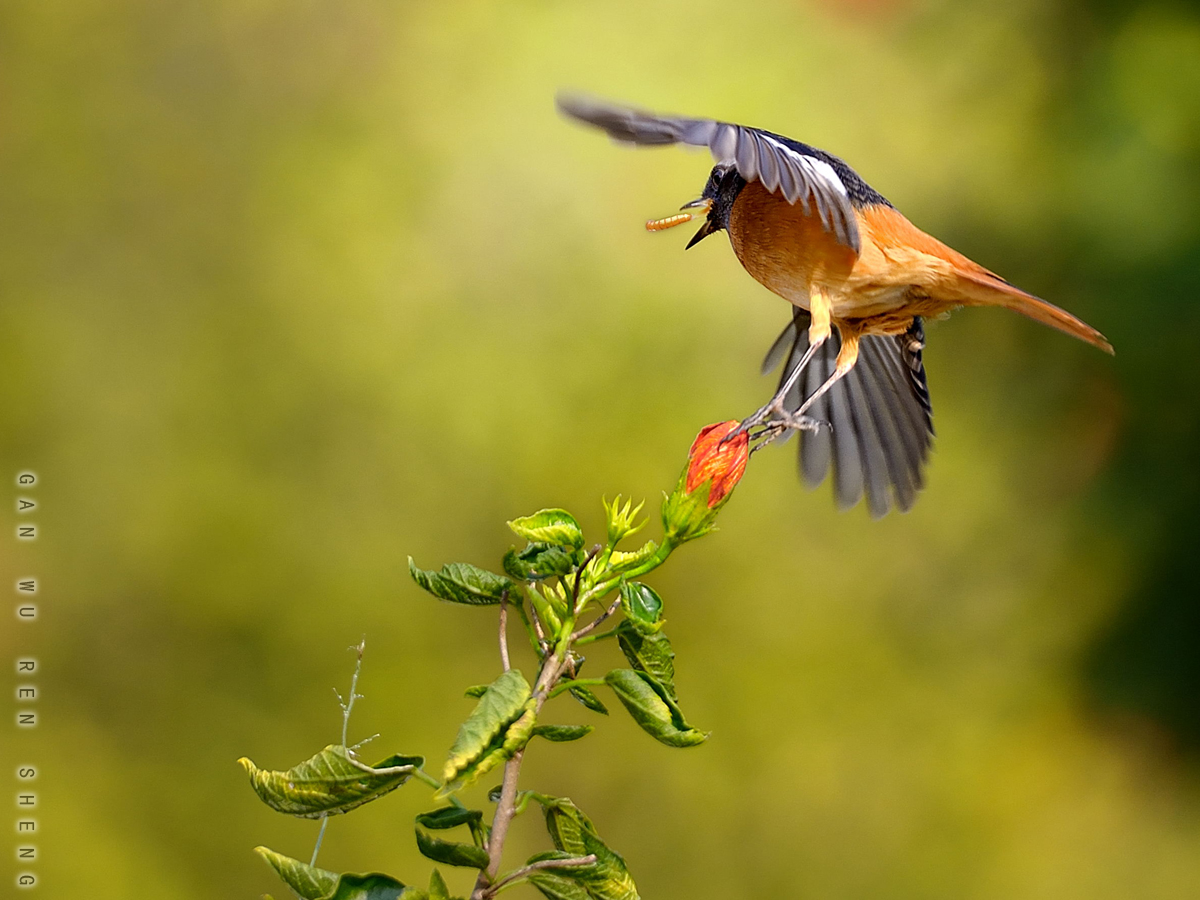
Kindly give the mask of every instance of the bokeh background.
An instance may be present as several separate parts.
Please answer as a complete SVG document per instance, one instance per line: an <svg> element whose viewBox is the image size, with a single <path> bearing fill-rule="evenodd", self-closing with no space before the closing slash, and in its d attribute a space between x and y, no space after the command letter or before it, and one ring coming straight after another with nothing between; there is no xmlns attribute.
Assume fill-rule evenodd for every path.
<svg viewBox="0 0 1200 900"><path fill-rule="evenodd" d="M792 446L758 455L714 536L679 553L653 582L667 600L684 710L714 736L698 750L667 750L618 713L582 745L537 747L527 783L575 798L628 860L645 898L1186 898L1200 896L1200 594L1194 581L1200 537L1200 305L1200 14L1192 5L1061 0L567 3L77 0L4 4L0 12L0 473L36 469L41 540L4 551L1 577L41 576L41 620L0 630L5 660L33 649L44 663L41 730L2 738L6 770L29 754L38 760L44 897L253 897L282 887L250 850L259 843L306 859L317 829L260 806L235 759L283 769L337 738L353 643L366 635L367 654L351 739L382 733L365 754L422 753L439 762L469 706L460 689L496 674L492 614L435 603L408 581L404 561L496 564L512 540L505 519L562 504L599 529L601 494L656 498L672 484L700 425L750 413L774 386L756 367L789 312L743 272L720 237L684 254L687 229L647 236L641 224L698 195L711 163L703 153L621 148L556 116L552 95L567 86L659 109L761 124L841 154L922 228L1107 333L1115 359L1005 312L971 309L930 327L927 360L939 434L924 494L913 512L874 522L798 485ZM321 862L340 871L384 870L421 885L429 875L412 842L411 816L431 806L426 788L415 786L331 824ZM517 828L513 855L544 845L533 819ZM589 721L590 712L561 700L561 721Z"/></svg>

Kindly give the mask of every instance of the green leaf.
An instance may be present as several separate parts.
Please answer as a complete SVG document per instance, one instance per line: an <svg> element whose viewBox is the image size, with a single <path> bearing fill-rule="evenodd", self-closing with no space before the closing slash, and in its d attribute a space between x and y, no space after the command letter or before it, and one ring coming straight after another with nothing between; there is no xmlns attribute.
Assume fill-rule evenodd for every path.
<svg viewBox="0 0 1200 900"><path fill-rule="evenodd" d="M655 554L659 548L655 541L649 540L638 550L629 552L621 551L612 552L608 561L608 568L611 574L618 574L643 563Z"/></svg>
<svg viewBox="0 0 1200 900"><path fill-rule="evenodd" d="M438 793L444 796L469 784L504 760L510 730L526 713L531 693L529 685L519 670L513 669L498 677L487 689L470 715L460 728L443 769L443 787ZM528 724L528 730L532 731L532 719Z"/></svg>
<svg viewBox="0 0 1200 900"><path fill-rule="evenodd" d="M564 576L575 570L577 563L577 551L566 551L562 547L541 542L531 543L523 550L510 549L504 556L503 567L510 576L521 581L535 581L557 576Z"/></svg>
<svg viewBox="0 0 1200 900"><path fill-rule="evenodd" d="M569 693L579 702L587 708L602 715L608 715L608 710L604 703L588 688L584 686L574 686L569 689Z"/></svg>
<svg viewBox="0 0 1200 900"><path fill-rule="evenodd" d="M586 736L594 730L594 726L586 725L538 725L533 728L533 736L540 737L552 742L568 742L578 740Z"/></svg>
<svg viewBox="0 0 1200 900"><path fill-rule="evenodd" d="M489 862L488 854L480 845L482 838L481 811L448 807L416 816L416 841L422 854L444 864L477 868L486 868ZM422 829L443 830L468 824L477 843L471 844L445 841L429 835ZM435 884L431 877L430 898L436 896ZM443 881L440 889L445 893L445 886Z"/></svg>
<svg viewBox="0 0 1200 900"><path fill-rule="evenodd" d="M434 837L418 826L415 830L418 848L423 855L433 860L447 865L485 869L489 866L488 852L472 844L445 841Z"/></svg>
<svg viewBox="0 0 1200 900"><path fill-rule="evenodd" d="M431 873L428 894L429 900L451 900L446 883L437 868L434 868Z"/></svg>
<svg viewBox="0 0 1200 900"><path fill-rule="evenodd" d="M476 685L468 687L464 692L464 697L477 699L483 696L489 686L485 684L486 685Z"/></svg>
<svg viewBox="0 0 1200 900"><path fill-rule="evenodd" d="M674 652L667 636L662 632L646 634L628 620L622 622L616 630L619 644L623 653L634 668L644 672L665 689L667 696L673 701L677 700L674 682Z"/></svg>
<svg viewBox="0 0 1200 900"><path fill-rule="evenodd" d="M417 823L426 828L433 830L444 830L464 825L475 826L481 823L483 812L454 806L439 809L429 813L420 814L416 818Z"/></svg>
<svg viewBox="0 0 1200 900"><path fill-rule="evenodd" d="M249 773L252 786L264 802L277 811L305 818L318 818L325 815L344 813L386 794L403 784L424 762L423 757L394 755L371 767L359 762L350 751L339 745L330 745L311 758L284 772L262 770L246 757L238 761Z"/></svg>
<svg viewBox="0 0 1200 900"><path fill-rule="evenodd" d="M305 900L318 900L329 895L336 888L339 876L335 873L309 865L275 852L263 846L259 846L254 849L277 873L283 881Z"/></svg>
<svg viewBox="0 0 1200 900"><path fill-rule="evenodd" d="M642 729L659 741L672 747L689 747L707 740L708 734L695 729L686 723L681 712L664 688L643 672L630 669L615 669L605 676L606 682Z"/></svg>
<svg viewBox="0 0 1200 900"><path fill-rule="evenodd" d="M461 848L469 845L442 841L422 832L422 827L431 830L444 830L465 825L469 826L473 842L475 848L482 850L486 843L488 830L482 823L482 811L470 810L459 807L447 807L416 816L418 847L429 847L431 853L422 852L436 860L455 865L473 865L473 863L463 863L461 859L474 858L471 854L465 855ZM452 862L447 856L461 861ZM443 855L430 855L438 852Z"/></svg>
<svg viewBox="0 0 1200 900"><path fill-rule="evenodd" d="M256 852L275 869L283 881L305 900L396 900L408 890L404 884L389 876L377 873L340 875L311 866L274 852L265 847L256 847Z"/></svg>
<svg viewBox="0 0 1200 900"><path fill-rule="evenodd" d="M574 857L583 856L589 854L583 834L586 830L595 833L594 823L568 798L558 798L542 804L548 832L557 850L562 851Z"/></svg>
<svg viewBox="0 0 1200 900"><path fill-rule="evenodd" d="M578 548L582 546L584 540L582 531L576 519L567 511L560 509L546 509L529 516L518 518L507 523L513 532L529 541Z"/></svg>
<svg viewBox="0 0 1200 900"><path fill-rule="evenodd" d="M371 873L363 875L349 874L342 874L333 893L318 900L398 900L403 897L415 900L414 893L419 894L392 877L381 873Z"/></svg>
<svg viewBox="0 0 1200 900"><path fill-rule="evenodd" d="M559 798L548 802L542 801L549 833L559 853L555 854L540 854L530 860L553 858L568 858L594 855L597 861L585 866L553 869L555 874L577 882L583 886L592 900L639 900L636 888L622 857L603 842L590 819L569 799Z"/></svg>
<svg viewBox="0 0 1200 900"><path fill-rule="evenodd" d="M620 592L621 606L627 620L636 629L644 634L654 634L662 628L663 622L662 616L663 602L660 596L650 587L639 582L628 582L621 585Z"/></svg>
<svg viewBox="0 0 1200 900"><path fill-rule="evenodd" d="M556 874L548 870L541 870L528 875L528 880L549 900L591 900L591 896L585 888L579 882L560 874Z"/></svg>
<svg viewBox="0 0 1200 900"><path fill-rule="evenodd" d="M466 563L451 563L444 565L440 571L424 570L418 568L410 556L408 560L410 575L422 588L442 600L469 605L491 605L500 603L503 597L515 589L515 583L508 578Z"/></svg>

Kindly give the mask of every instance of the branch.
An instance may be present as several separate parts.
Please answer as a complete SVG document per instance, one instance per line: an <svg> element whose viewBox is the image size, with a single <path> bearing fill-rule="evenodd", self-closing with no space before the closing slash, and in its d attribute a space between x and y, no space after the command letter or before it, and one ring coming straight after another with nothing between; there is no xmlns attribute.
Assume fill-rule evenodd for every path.
<svg viewBox="0 0 1200 900"><path fill-rule="evenodd" d="M348 649L356 651L356 663L352 677L348 699L344 701L338 691L334 688L335 695L337 695L343 716L341 735L341 745L345 748L347 744L348 724L351 712L356 699L361 699L362 695L356 693L357 684L361 670L365 648L365 636L358 644ZM322 815L320 818L321 824L309 865L315 866L328 824L328 815Z"/></svg>
<svg viewBox="0 0 1200 900"><path fill-rule="evenodd" d="M582 637L593 631L606 620L614 614L621 605L621 599L619 595L602 614L592 622L571 635L571 642L573 643Z"/></svg>
<svg viewBox="0 0 1200 900"><path fill-rule="evenodd" d="M586 856L573 858L544 860L530 864L515 871L494 884L485 891L485 896L492 896L500 890L538 870L560 868L572 868L591 864L597 862L597 856L593 853Z"/></svg>
<svg viewBox="0 0 1200 900"><path fill-rule="evenodd" d="M510 669L510 662L507 635L507 591L505 591L501 598L499 613L499 647L503 671L507 673Z"/></svg>
<svg viewBox="0 0 1200 900"><path fill-rule="evenodd" d="M486 870L480 871L471 895L471 900L484 900L491 896L492 881L498 875L504 844L508 829L515 814L519 775L524 753L524 748L515 752L505 765L501 793L493 820L490 837L488 841L489 864ZM559 678L566 664L565 660L569 646L568 642L546 659L542 667L533 692L535 717L540 711L548 696L550 688Z"/></svg>

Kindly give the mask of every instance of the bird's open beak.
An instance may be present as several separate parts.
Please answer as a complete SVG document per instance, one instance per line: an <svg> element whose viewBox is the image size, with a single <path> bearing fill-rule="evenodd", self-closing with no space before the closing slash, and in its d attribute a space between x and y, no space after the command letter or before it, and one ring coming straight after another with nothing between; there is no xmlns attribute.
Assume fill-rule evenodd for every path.
<svg viewBox="0 0 1200 900"><path fill-rule="evenodd" d="M648 221L645 226L648 231L657 231L669 229L692 220L700 215L706 215L710 212L713 202L711 198L702 197L681 206L681 213L660 219ZM689 248L718 229L710 219L706 219L705 223L688 244ZM699 213L682 212L682 210L691 210L696 209L703 211Z"/></svg>
<svg viewBox="0 0 1200 900"><path fill-rule="evenodd" d="M713 223L712 219L706 219L704 223L684 248L689 249L706 237L716 232L720 229Z"/></svg>
<svg viewBox="0 0 1200 900"><path fill-rule="evenodd" d="M711 218L706 218L705 222L685 247L685 249L689 249L696 244L719 229L714 224ZM681 209L702 209L706 217L711 211L713 203L712 198L701 197L684 205Z"/></svg>

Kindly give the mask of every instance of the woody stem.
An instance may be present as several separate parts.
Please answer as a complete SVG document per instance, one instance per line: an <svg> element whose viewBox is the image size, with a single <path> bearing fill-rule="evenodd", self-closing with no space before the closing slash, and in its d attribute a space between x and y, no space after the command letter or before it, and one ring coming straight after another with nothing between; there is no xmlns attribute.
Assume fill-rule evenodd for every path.
<svg viewBox="0 0 1200 900"><path fill-rule="evenodd" d="M503 849L509 827L515 815L519 776L524 754L524 748L515 752L505 765L501 793L493 820L488 844L489 864L486 870L480 872L471 895L471 900L486 900L490 895L500 868ZM563 635L555 649L546 659L541 669L533 691L535 720L547 698L551 689L565 668L571 644L571 633L574 623L573 619L564 624Z"/></svg>

